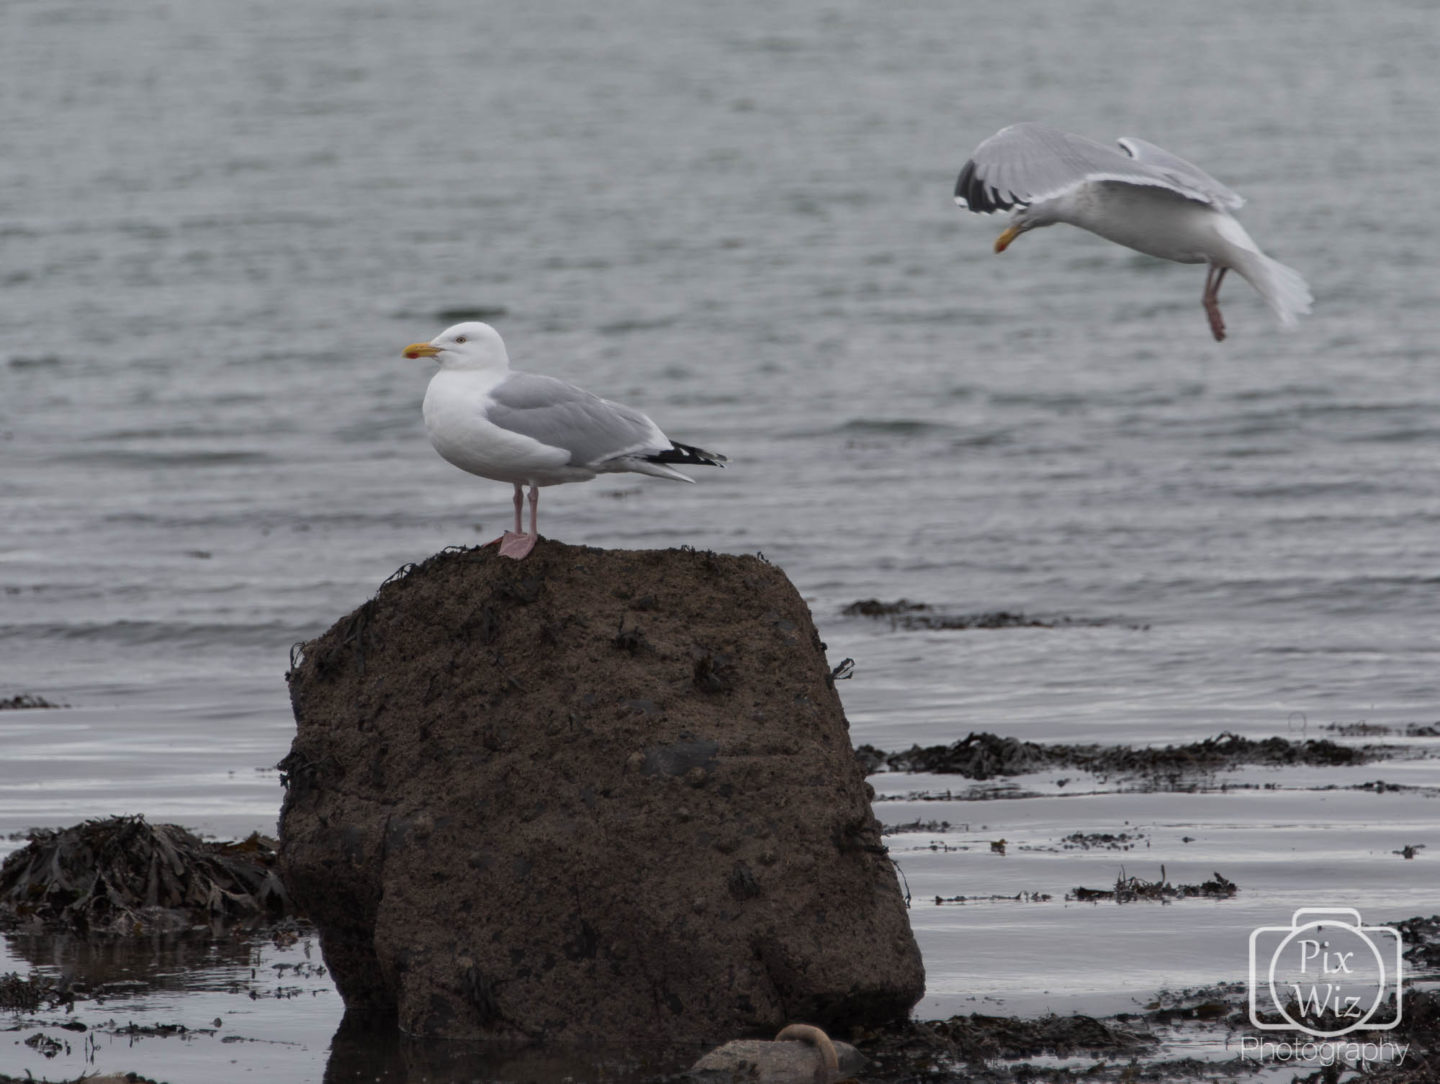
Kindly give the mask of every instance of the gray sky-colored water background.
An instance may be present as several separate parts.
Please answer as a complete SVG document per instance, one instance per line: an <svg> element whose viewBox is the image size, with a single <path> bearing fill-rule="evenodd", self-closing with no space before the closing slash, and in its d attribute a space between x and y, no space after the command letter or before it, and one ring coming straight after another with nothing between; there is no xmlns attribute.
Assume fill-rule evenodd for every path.
<svg viewBox="0 0 1440 1084"><path fill-rule="evenodd" d="M1245 769L1183 794L1045 773L934 801L958 781L893 773L873 776L882 822L950 821L950 829L891 835L930 979L920 1014L1115 1012L1164 989L1243 978L1248 932L1307 906L1354 906L1375 922L1435 911L1440 887L1440 741L1413 732L1440 721L1440 203L1440 24L1429 2L1325 0L1202 3L688 3L6 0L0 27L0 698L31 692L66 707L0 715L0 851L14 850L24 829L130 812L226 838L274 829L292 723L284 680L290 644L317 635L404 563L495 536L510 516L510 488L457 472L428 447L418 409L431 364L399 356L467 311L491 313L517 367L550 373L649 412L671 436L732 457L691 487L624 475L546 491L542 531L570 543L764 552L808 600L834 662L856 660L842 693L855 740L892 750L986 731L1027 740L1165 745L1222 734L1362 741L1333 726L1386 727L1405 754L1357 768ZM1064 226L1025 236L1001 257L990 250L1001 223L953 207L954 176L976 142L1022 118L1105 139L1138 135L1194 160L1249 200L1238 216L1266 251L1307 275L1316 310L1287 334L1241 280L1220 295L1232 337L1213 343L1200 308L1203 269L1154 261ZM226 1027L188 1042L111 1042L49 1062L0 1031L0 1072L140 1069L180 1083L262 1071L274 1082L322 1080L340 1000L322 979L286 1000L224 999L240 957L112 1003L111 1013ZM1242 887L1236 899L1120 909L1064 900L1070 888L1159 872L1180 883L1220 872ZM841 611L864 598L917 600L951 616L999 611L1043 617L1049 627L907 628ZM1124 853L1059 846L1073 831L1131 833L1139 847ZM0 971L63 966L5 944ZM925 902L1048 893L1049 902Z"/></svg>

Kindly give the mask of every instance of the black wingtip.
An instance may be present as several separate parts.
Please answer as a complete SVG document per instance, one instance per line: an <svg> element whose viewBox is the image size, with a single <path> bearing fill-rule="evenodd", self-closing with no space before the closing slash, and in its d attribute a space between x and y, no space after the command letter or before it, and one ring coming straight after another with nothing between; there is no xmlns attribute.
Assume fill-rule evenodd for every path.
<svg viewBox="0 0 1440 1084"><path fill-rule="evenodd" d="M977 177L975 163L973 159L965 163L958 177L954 193L956 202L977 213L986 213L1008 210L1016 206L1019 201L1000 197L998 192Z"/></svg>
<svg viewBox="0 0 1440 1084"><path fill-rule="evenodd" d="M957 179L954 195L957 202L962 202L973 209L970 190L974 179L974 165L973 160L968 160L963 166Z"/></svg>
<svg viewBox="0 0 1440 1084"><path fill-rule="evenodd" d="M672 448L644 457L651 462L669 464L681 464L715 466L722 466L727 460L727 456L672 441Z"/></svg>

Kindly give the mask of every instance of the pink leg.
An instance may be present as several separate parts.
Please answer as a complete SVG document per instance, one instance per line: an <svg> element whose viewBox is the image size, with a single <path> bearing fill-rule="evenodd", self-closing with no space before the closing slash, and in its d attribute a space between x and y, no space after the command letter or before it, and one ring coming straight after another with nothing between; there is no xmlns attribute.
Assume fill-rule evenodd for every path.
<svg viewBox="0 0 1440 1084"><path fill-rule="evenodd" d="M530 534L524 534L520 532L521 500L521 487L518 483L515 488L516 532L507 532L502 539L499 552L501 556L522 559L530 553L538 538L537 522L538 510L538 487L532 485L529 491L530 513Z"/></svg>
<svg viewBox="0 0 1440 1084"><path fill-rule="evenodd" d="M514 486L513 501L515 518L513 532L507 530L502 536L492 540L484 545L504 545L506 539L513 535L520 536L522 531L523 486L517 482Z"/></svg>
<svg viewBox="0 0 1440 1084"><path fill-rule="evenodd" d="M1218 306L1218 290L1229 267L1221 267L1211 264L1208 268L1205 288L1202 300L1214 339L1218 342L1224 340L1226 336L1225 325Z"/></svg>

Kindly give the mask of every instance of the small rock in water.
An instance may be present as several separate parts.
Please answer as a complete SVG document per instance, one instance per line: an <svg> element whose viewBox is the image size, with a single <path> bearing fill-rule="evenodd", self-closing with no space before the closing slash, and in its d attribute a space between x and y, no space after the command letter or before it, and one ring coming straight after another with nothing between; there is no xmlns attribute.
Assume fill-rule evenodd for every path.
<svg viewBox="0 0 1440 1084"><path fill-rule="evenodd" d="M841 1084L840 1074L852 1077L863 1069L868 1061L849 1044L833 1041L822 1029L809 1025L791 1024L781 1030L773 1041L749 1039L731 1041L707 1053L692 1066L687 1075L692 1080L721 1084L744 1081L748 1084Z"/></svg>

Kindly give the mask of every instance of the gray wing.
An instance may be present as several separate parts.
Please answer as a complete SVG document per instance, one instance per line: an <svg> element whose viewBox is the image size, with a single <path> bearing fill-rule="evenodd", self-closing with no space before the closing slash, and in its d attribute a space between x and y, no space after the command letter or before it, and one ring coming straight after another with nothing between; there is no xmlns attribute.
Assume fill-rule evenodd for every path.
<svg viewBox="0 0 1440 1084"><path fill-rule="evenodd" d="M1125 152L1086 138L1043 125L1026 122L1009 126L982 142L961 170L955 190L956 203L973 211L987 213L1028 205L1057 197L1087 183L1106 181L1170 189L1185 198L1208 204L1219 201L1215 189L1234 195L1192 166L1162 151L1168 162L1184 164L1188 173L1155 165L1129 148ZM1142 144L1146 152L1153 150L1150 144Z"/></svg>
<svg viewBox="0 0 1440 1084"><path fill-rule="evenodd" d="M1189 185L1207 193L1216 204L1232 209L1240 207L1244 202L1242 197L1191 163L1147 141L1134 137L1122 137L1118 141L1119 146L1135 160L1160 171L1180 183Z"/></svg>
<svg viewBox="0 0 1440 1084"><path fill-rule="evenodd" d="M590 465L625 454L670 446L657 426L642 412L601 398L556 378L514 371L490 393L493 405L487 411L488 420L497 426L569 452L571 465Z"/></svg>

